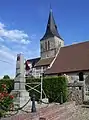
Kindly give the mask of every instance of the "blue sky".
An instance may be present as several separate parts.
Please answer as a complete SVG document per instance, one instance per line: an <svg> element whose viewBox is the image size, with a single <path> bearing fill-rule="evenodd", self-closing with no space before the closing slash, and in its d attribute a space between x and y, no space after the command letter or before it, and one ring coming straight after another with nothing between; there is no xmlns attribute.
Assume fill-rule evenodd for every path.
<svg viewBox="0 0 89 120"><path fill-rule="evenodd" d="M14 76L15 72L15 62L17 53L23 52L25 59L36 57L40 56L40 39L44 34L46 27L47 22L50 8L50 4L51 4L55 20L58 27L59 32L61 36L64 40L66 45L72 44L76 42L80 42L89 40L89 0L0 0L0 60L6 61L10 63L8 63L0 62L0 76L2 76L5 74L7 74L11 76Z"/></svg>

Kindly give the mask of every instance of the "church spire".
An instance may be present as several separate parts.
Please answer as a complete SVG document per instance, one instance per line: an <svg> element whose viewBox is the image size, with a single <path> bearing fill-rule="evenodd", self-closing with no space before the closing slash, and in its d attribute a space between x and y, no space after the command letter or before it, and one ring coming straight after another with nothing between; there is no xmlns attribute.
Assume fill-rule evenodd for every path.
<svg viewBox="0 0 89 120"><path fill-rule="evenodd" d="M46 30L45 34L41 40L43 40L50 37L56 36L61 39L60 35L59 35L55 21L53 15L52 8L50 6L50 9L48 21Z"/></svg>

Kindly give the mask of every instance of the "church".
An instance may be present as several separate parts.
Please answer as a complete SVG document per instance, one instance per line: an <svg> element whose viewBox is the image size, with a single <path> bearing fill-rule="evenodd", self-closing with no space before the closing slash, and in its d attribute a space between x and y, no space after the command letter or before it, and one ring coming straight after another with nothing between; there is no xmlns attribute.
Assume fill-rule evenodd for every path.
<svg viewBox="0 0 89 120"><path fill-rule="evenodd" d="M77 77L79 77L80 73L82 75L88 74L89 70L89 51L89 41L84 42L70 45L68 46L64 46L64 41L60 35L58 31L57 26L55 22L53 14L52 9L50 9L48 21L46 29L44 36L40 39L40 57L27 60L26 63L26 73L27 75L31 75L35 77L40 77L40 73L43 72L44 72L45 75L59 75L57 76L64 74L68 74L68 75L77 73ZM73 75L72 76L73 78Z"/></svg>
<svg viewBox="0 0 89 120"><path fill-rule="evenodd" d="M58 31L57 26L55 22L53 14L52 9L50 9L48 21L46 29L44 36L40 39L40 57L32 59L27 60L26 63L26 71L27 75L31 75L35 77L40 77L40 73L43 72L46 74L44 75L58 75L74 73L81 74L83 75L85 72L88 73L89 69L88 61L89 57L88 53L89 49L89 41L84 42L70 45L68 46L64 46L64 41L60 35Z"/></svg>
<svg viewBox="0 0 89 120"><path fill-rule="evenodd" d="M54 62L56 57L60 50L60 48L64 46L64 40L63 40L58 32L56 23L55 22L53 14L52 9L50 9L48 21L46 30L44 35L40 40L40 56L39 58L31 59L27 60L26 63L26 70L28 75L31 75L36 77L40 77L40 73L43 72L44 72L49 68L51 67Z"/></svg>
<svg viewBox="0 0 89 120"><path fill-rule="evenodd" d="M79 43L75 44L74 44L67 46L64 45L64 41L60 35L58 31L57 26L55 22L52 10L50 10L49 15L48 21L46 29L44 36L40 39L40 57L32 59L28 59L25 64L26 74L28 76L32 76L36 78L41 76L41 75L43 72L45 76L60 76L65 74L66 75L69 77L69 82L72 83L76 82L76 80L79 84L82 83L84 87L84 91L85 99L89 100L89 95L88 97L89 89L89 41ZM81 87L78 88L81 90Z"/></svg>

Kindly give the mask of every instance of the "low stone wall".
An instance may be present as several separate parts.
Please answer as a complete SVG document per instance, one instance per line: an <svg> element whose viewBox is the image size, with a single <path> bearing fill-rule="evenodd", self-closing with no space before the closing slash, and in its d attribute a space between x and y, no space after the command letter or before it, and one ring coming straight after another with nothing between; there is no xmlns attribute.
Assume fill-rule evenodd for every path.
<svg viewBox="0 0 89 120"><path fill-rule="evenodd" d="M79 105L77 104L82 104L83 102L83 95L82 90L80 90L76 88L69 88L68 91L68 101L75 101L76 104Z"/></svg>

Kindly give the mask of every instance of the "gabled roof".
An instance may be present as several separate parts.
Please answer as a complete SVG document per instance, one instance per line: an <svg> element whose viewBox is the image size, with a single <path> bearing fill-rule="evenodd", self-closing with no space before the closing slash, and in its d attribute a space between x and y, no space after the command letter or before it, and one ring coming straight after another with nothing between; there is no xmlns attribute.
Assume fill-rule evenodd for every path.
<svg viewBox="0 0 89 120"><path fill-rule="evenodd" d="M50 69L47 70L45 74L54 74L67 73L81 71L85 71L89 70L89 41L85 42L84 42L68 46L63 47L61 48L59 53L53 65Z"/></svg>
<svg viewBox="0 0 89 120"><path fill-rule="evenodd" d="M46 66L50 65L54 58L53 56L52 58L40 59L35 65L35 67L44 66Z"/></svg>
<svg viewBox="0 0 89 120"><path fill-rule="evenodd" d="M51 8L49 15L47 26L45 34L41 40L44 40L50 37L56 36L61 39L62 39L59 34L57 28L56 23L55 25L55 21L53 15L52 9Z"/></svg>
<svg viewBox="0 0 89 120"><path fill-rule="evenodd" d="M27 62L30 62L32 65L33 68L34 66L41 58L39 56L38 58L28 59Z"/></svg>

